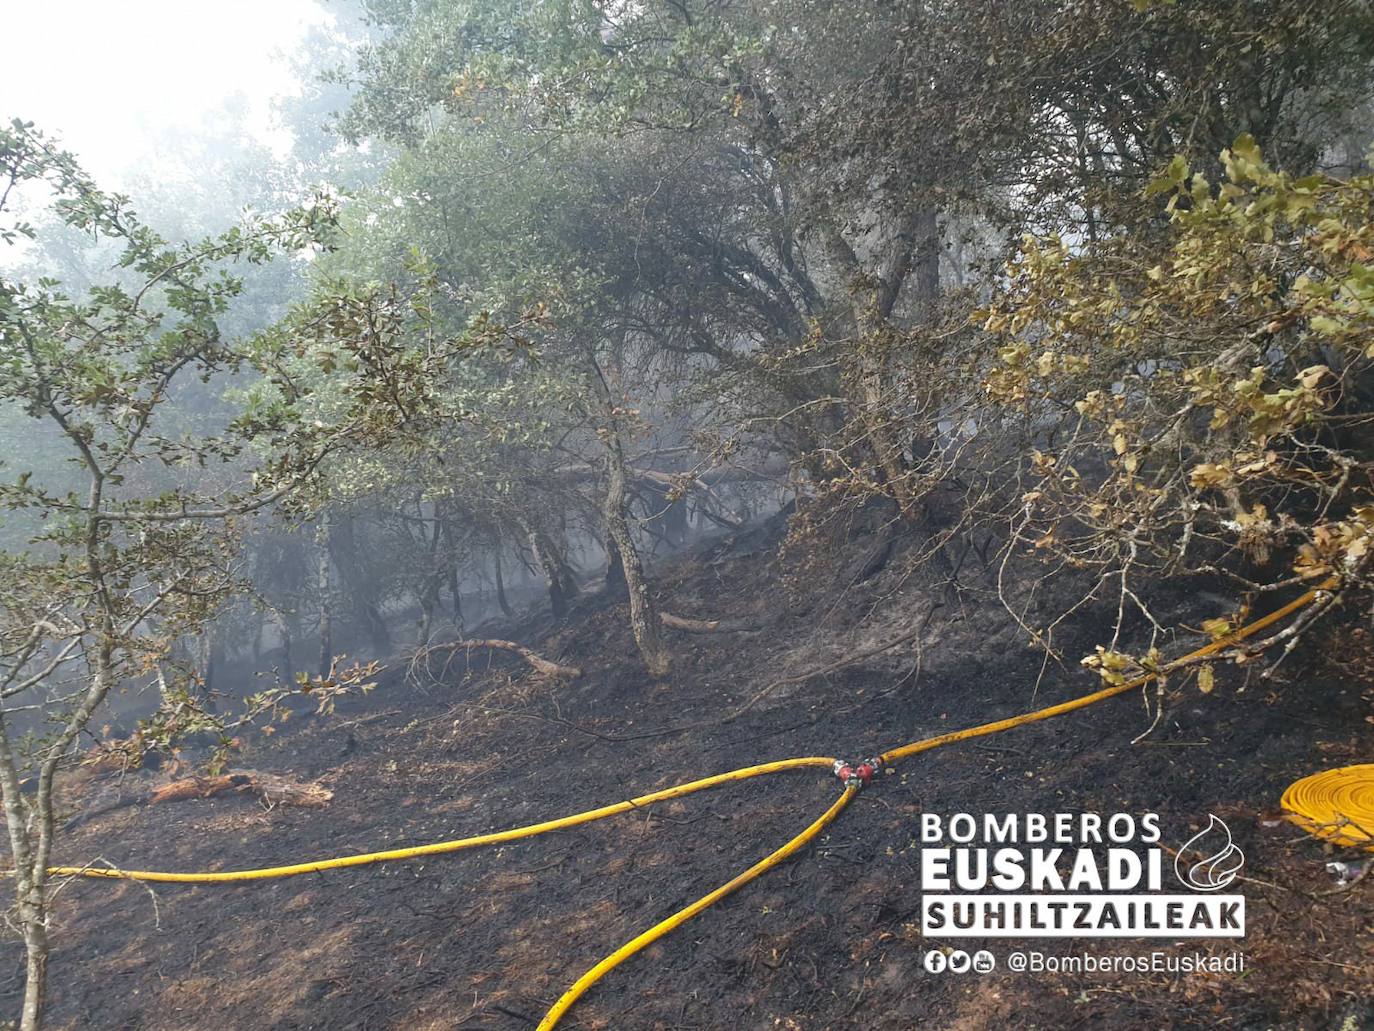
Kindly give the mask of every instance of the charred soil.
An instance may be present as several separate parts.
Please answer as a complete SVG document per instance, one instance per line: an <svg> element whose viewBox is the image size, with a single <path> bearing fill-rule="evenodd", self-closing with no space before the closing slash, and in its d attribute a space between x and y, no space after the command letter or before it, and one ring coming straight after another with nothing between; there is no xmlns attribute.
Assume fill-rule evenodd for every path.
<svg viewBox="0 0 1374 1031"><path fill-rule="evenodd" d="M1287 783L1316 769L1369 759L1371 684L1318 663L1320 641L1267 681L1224 670L1210 695L1188 690L1149 738L1130 744L1151 722L1139 695L996 736L918 756L883 772L817 844L614 972L573 1010L565 1026L576 1029L907 1029L917 1027L1365 1027L1374 1019L1374 878L1334 895L1322 846L1267 816ZM657 572L663 608L682 617L730 620L728 632L670 633L676 664L664 680L646 678L617 598L587 594L565 621L505 628L549 657L584 670L572 683L537 679L510 657L444 656L419 680L389 673L375 692L326 719L293 721L277 736L245 742L244 766L328 785L334 798L321 808L268 807L247 794L121 808L84 820L61 839L58 862L203 871L280 864L446 839L550 818L750 763L810 753L858 758L907 741L1067 699L1098 685L1075 661L1101 639L1089 616L1061 626L1064 664L1047 663L995 597L991 571L966 569L958 593L910 575L881 535L854 531L820 568L797 569L776 556L777 525L709 543ZM621 817L499 848L240 885L186 886L76 880L62 888L54 937L51 1025L70 1029L527 1029L590 964L643 929L724 881L801 830L835 797L834 779L803 770L736 784ZM1247 857L1246 974L1044 974L928 975L920 929L918 816L923 812L1159 812L1166 843L1183 840L1213 812L1226 820ZM1230 942L1077 942L1081 952L1231 952ZM1188 622L1214 614L1194 592L1161 601ZM5 943L7 1005L22 988L22 950Z"/></svg>

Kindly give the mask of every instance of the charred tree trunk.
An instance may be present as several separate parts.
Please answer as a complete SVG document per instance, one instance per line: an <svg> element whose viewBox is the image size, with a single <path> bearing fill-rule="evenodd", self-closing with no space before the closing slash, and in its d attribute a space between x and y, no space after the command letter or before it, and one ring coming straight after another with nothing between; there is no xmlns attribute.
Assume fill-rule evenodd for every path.
<svg viewBox="0 0 1374 1031"><path fill-rule="evenodd" d="M505 592L502 564L502 540L498 530L493 556L494 584L498 606L507 619L514 619L514 614Z"/></svg>
<svg viewBox="0 0 1374 1031"><path fill-rule="evenodd" d="M424 577L418 599L421 610L421 617L418 637L421 645L428 640L433 624L434 613L438 606L445 572L437 559L442 529L437 503L434 512L435 517L426 544L427 571ZM423 513L422 503L417 503L417 511Z"/></svg>
<svg viewBox="0 0 1374 1031"><path fill-rule="evenodd" d="M296 635L293 628L294 620L274 608L272 613L280 635L281 639L283 669L288 683L295 682L295 673L293 653L293 646Z"/></svg>
<svg viewBox="0 0 1374 1031"><path fill-rule="evenodd" d="M451 522L446 518L440 519L447 556L446 561L446 572L447 586L451 596L454 624L461 630L465 626L461 600L461 587L459 573L459 556L456 536Z"/></svg>
<svg viewBox="0 0 1374 1031"><path fill-rule="evenodd" d="M570 600L575 599L580 592L578 579L569 559L570 548L568 538L567 513L563 512L560 517L559 530L554 555L564 597Z"/></svg>
<svg viewBox="0 0 1374 1031"><path fill-rule="evenodd" d="M939 259L941 251L941 241L937 210L933 207L922 207L915 215L913 228L914 242L913 269L913 286L916 297L923 302L930 302L939 298Z"/></svg>
<svg viewBox="0 0 1374 1031"><path fill-rule="evenodd" d="M346 514L336 516L330 521L329 547L342 584L349 595L349 601L369 637L374 653L383 655L389 653L392 647L392 639L380 609L376 583L364 571L357 544L353 516Z"/></svg>
<svg viewBox="0 0 1374 1031"><path fill-rule="evenodd" d="M662 516L665 534L672 543L680 547L686 543L691 533L688 524L687 507L685 499L681 498L667 499L667 506Z"/></svg>
<svg viewBox="0 0 1374 1031"><path fill-rule="evenodd" d="M448 586L452 603L452 614L455 625L461 629L465 623L461 599L461 588L457 564L455 563L448 569Z"/></svg>
<svg viewBox="0 0 1374 1031"><path fill-rule="evenodd" d="M567 615L570 596L577 594L575 582L570 583L571 574L550 537L532 524L521 523L532 556L544 575L552 612L555 617L561 619Z"/></svg>
<svg viewBox="0 0 1374 1031"><path fill-rule="evenodd" d="M525 536L533 558L544 574L551 610L555 618L563 618L567 613L567 601L557 566L553 560L549 546L546 541L541 541L541 535L530 529Z"/></svg>

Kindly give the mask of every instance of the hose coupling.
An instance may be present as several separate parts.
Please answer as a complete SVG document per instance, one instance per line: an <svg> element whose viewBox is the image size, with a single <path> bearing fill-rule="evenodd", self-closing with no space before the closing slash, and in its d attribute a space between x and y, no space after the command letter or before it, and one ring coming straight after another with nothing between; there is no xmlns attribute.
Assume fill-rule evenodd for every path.
<svg viewBox="0 0 1374 1031"><path fill-rule="evenodd" d="M856 764L852 764L844 760L836 760L832 770L837 778L847 787L855 787L860 789L869 784L875 774L882 764L881 759L877 757L873 757L862 760Z"/></svg>

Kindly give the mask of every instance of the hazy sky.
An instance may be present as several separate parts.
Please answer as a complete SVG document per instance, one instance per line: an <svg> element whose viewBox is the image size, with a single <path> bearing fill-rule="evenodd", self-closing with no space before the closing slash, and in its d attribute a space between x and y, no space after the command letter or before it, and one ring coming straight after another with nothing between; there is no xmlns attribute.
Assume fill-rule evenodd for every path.
<svg viewBox="0 0 1374 1031"><path fill-rule="evenodd" d="M155 136L171 127L201 125L206 112L218 108L224 99L239 94L251 109L256 133L272 141L269 99L296 89L281 53L291 51L309 26L330 19L328 11L314 0L4 0L2 20L6 43L5 59L0 64L0 119L30 119L48 132L60 134L65 144L104 185L120 186L121 172L154 158Z"/></svg>

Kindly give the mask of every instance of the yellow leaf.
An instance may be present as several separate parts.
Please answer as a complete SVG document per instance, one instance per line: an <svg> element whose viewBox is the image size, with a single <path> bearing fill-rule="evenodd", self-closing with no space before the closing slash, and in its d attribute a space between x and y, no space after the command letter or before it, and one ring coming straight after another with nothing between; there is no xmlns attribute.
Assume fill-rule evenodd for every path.
<svg viewBox="0 0 1374 1031"><path fill-rule="evenodd" d="M1190 482L1193 487L1200 489L1217 486L1227 486L1232 482L1233 478L1231 469L1224 465L1203 463L1194 467L1190 473Z"/></svg>
<svg viewBox="0 0 1374 1031"><path fill-rule="evenodd" d="M1202 629L1214 640L1218 640L1227 636L1232 631L1232 622L1226 618L1214 618L1206 620L1202 623Z"/></svg>
<svg viewBox="0 0 1374 1031"><path fill-rule="evenodd" d="M1322 378L1327 375L1330 371L1327 366L1321 365L1315 365L1302 370L1299 374L1299 381L1304 388L1311 389L1315 388Z"/></svg>
<svg viewBox="0 0 1374 1031"><path fill-rule="evenodd" d="M1205 664L1199 668L1197 681L1199 690L1205 694L1210 694L1214 687L1214 672L1211 664Z"/></svg>

